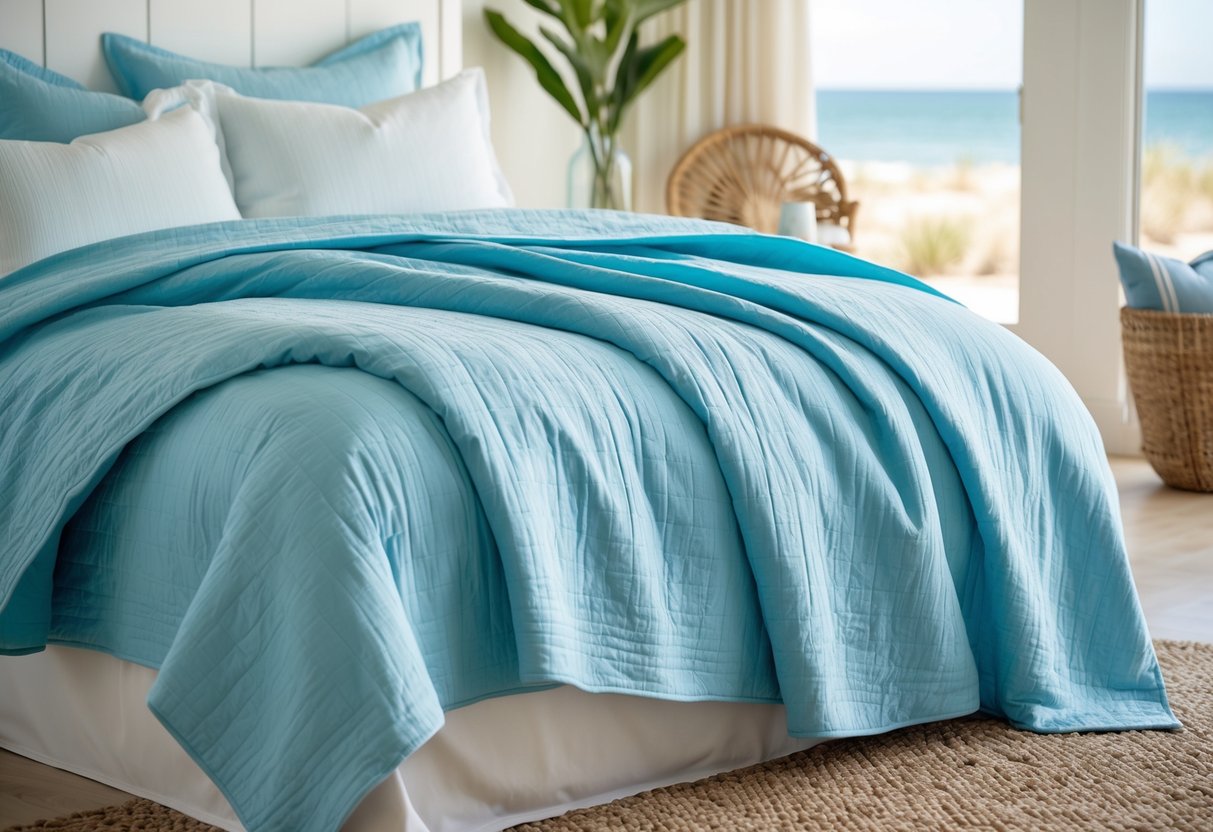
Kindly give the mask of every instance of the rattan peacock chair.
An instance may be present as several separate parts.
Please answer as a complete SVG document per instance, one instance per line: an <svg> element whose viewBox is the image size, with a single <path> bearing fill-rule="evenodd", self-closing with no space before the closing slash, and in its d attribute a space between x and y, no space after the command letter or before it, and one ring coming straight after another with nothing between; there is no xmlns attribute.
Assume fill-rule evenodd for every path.
<svg viewBox="0 0 1213 832"><path fill-rule="evenodd" d="M776 233L783 202L815 202L818 225L831 224L845 231L847 240L853 240L857 202L848 200L845 181L833 158L818 146L789 131L763 125L740 125L713 132L694 145L677 163L667 182L667 208L672 215L723 221L747 226L765 233ZM845 242L835 247L851 249Z"/></svg>

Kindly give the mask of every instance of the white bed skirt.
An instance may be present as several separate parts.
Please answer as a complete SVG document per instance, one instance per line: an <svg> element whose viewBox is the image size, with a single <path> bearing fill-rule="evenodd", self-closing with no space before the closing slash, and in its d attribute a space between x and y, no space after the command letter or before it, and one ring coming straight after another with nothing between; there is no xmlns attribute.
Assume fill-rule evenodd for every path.
<svg viewBox="0 0 1213 832"><path fill-rule="evenodd" d="M445 726L365 799L343 827L354 832L467 832L499 829L673 783L688 781L782 756L813 745L815 741L788 738L783 706L711 702L677 703L610 694L589 694L566 686L556 689L488 700L448 713ZM156 675L153 670L92 651L53 646L41 654L0 658L0 746L22 755L156 801L227 830L242 830L226 800L146 708L146 695Z"/></svg>

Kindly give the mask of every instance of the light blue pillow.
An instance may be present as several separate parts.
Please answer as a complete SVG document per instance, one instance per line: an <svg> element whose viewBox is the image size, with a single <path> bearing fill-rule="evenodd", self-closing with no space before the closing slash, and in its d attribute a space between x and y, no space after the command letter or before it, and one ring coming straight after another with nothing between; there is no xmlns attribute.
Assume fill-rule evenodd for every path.
<svg viewBox="0 0 1213 832"><path fill-rule="evenodd" d="M12 52L0 49L0 139L56 142L65 143L83 135L117 129L144 120L146 114L137 103L116 95L90 91L71 79L42 67Z"/></svg>
<svg viewBox="0 0 1213 832"><path fill-rule="evenodd" d="M175 87L189 80L210 80L227 86L248 97L315 102L357 107L414 91L420 87L422 68L422 43L419 23L406 23L371 34L331 54L309 67L245 68L205 62L182 56L129 37L112 33L102 34L102 47L108 66L120 90L130 98L141 100L154 89Z"/></svg>
<svg viewBox="0 0 1213 832"><path fill-rule="evenodd" d="M1213 250L1202 255L1190 263L1150 253L1129 245L1114 242L1114 251L1128 305L1133 308L1183 313L1213 314Z"/></svg>

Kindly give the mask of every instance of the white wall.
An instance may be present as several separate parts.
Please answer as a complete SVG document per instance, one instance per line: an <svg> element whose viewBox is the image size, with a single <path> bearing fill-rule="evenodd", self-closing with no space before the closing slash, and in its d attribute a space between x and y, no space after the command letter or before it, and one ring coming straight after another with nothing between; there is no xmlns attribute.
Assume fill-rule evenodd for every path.
<svg viewBox="0 0 1213 832"><path fill-rule="evenodd" d="M566 199L566 170L570 158L579 146L581 133L576 124L540 87L529 65L493 37L482 19L485 5L500 11L529 36L536 35L535 24L542 16L520 0L463 0L463 57L465 66L482 66L487 76L493 115L492 134L499 160L521 207L564 207Z"/></svg>

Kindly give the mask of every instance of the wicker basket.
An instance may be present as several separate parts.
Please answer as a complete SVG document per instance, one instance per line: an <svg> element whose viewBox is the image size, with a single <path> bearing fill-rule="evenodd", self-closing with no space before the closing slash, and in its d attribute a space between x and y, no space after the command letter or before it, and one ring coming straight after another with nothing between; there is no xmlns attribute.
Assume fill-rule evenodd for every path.
<svg viewBox="0 0 1213 832"><path fill-rule="evenodd" d="M1126 366L1141 424L1144 454L1160 477L1170 486L1193 491L1213 492L1213 315L1179 314L1126 308L1120 311Z"/></svg>

